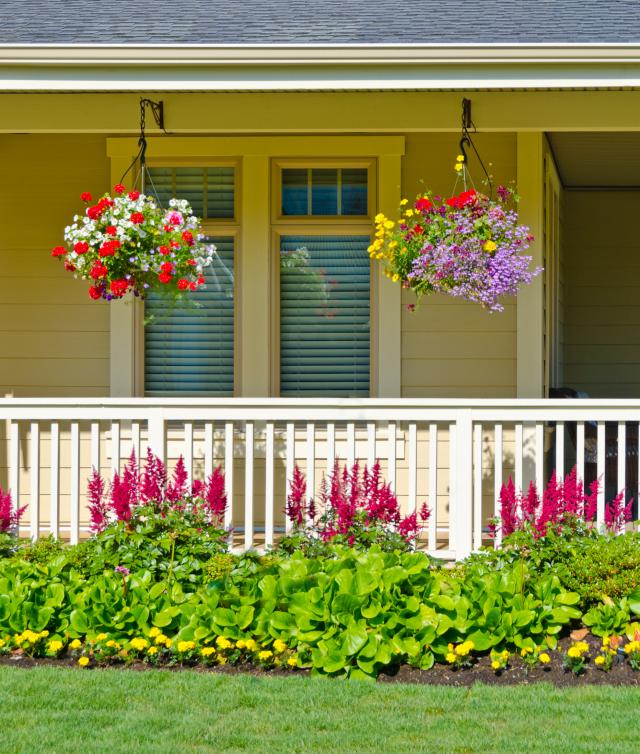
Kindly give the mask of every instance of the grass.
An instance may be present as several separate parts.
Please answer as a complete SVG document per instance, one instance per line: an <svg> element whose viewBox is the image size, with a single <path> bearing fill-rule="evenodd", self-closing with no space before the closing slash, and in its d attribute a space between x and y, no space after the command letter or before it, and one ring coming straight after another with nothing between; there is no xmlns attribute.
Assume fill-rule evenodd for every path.
<svg viewBox="0 0 640 754"><path fill-rule="evenodd" d="M87 671L46 667L24 670L0 666L0 748L3 753L92 754L201 752L270 754L278 752L314 754L382 752L386 754L501 754L620 753L638 751L640 738L633 717L640 704L640 690L628 687L598 686L558 689L548 685L461 688L374 684L320 679L228 676L188 672L141 672L117 670Z"/></svg>

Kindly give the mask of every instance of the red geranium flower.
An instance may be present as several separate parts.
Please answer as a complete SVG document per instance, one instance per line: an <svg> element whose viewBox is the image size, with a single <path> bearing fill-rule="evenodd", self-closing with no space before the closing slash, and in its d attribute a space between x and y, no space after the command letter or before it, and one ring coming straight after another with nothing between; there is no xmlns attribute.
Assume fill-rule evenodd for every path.
<svg viewBox="0 0 640 754"><path fill-rule="evenodd" d="M59 257L65 255L66 251L65 247L61 246L57 246L51 251L51 256L55 257Z"/></svg>
<svg viewBox="0 0 640 754"><path fill-rule="evenodd" d="M173 271L174 267L173 263L169 262L165 262L160 265L160 270L165 273L170 273Z"/></svg>
<svg viewBox="0 0 640 754"><path fill-rule="evenodd" d="M109 198L107 197L102 197L98 202L97 206L103 210L112 206L114 206L115 202Z"/></svg>
<svg viewBox="0 0 640 754"><path fill-rule="evenodd" d="M424 233L424 229L421 225L418 225L414 226L413 232L417 235L420 235Z"/></svg>
<svg viewBox="0 0 640 754"><path fill-rule="evenodd" d="M125 294L127 290L129 285L127 279L113 279L110 284L110 288L113 294L119 297Z"/></svg>
<svg viewBox="0 0 640 754"><path fill-rule="evenodd" d="M197 263L195 259L188 259L186 262L187 265L193 266L197 265Z"/></svg>
<svg viewBox="0 0 640 754"><path fill-rule="evenodd" d="M138 199L140 195L140 192L136 190L132 190L134 191L129 192L128 196L130 200L134 201Z"/></svg>
<svg viewBox="0 0 640 754"><path fill-rule="evenodd" d="M83 192L80 197L83 202L91 202L92 200L92 196L90 192Z"/></svg>
<svg viewBox="0 0 640 754"><path fill-rule="evenodd" d="M170 253L170 248L164 245L159 247L159 252L164 255L166 255Z"/></svg>
<svg viewBox="0 0 640 754"><path fill-rule="evenodd" d="M68 261L65 261L64 266L66 271L74 272L76 269L75 265Z"/></svg>
<svg viewBox="0 0 640 754"><path fill-rule="evenodd" d="M125 192L126 188L123 184L119 183L114 186L113 192L117 194L121 194Z"/></svg>
<svg viewBox="0 0 640 754"><path fill-rule="evenodd" d="M165 224L163 227L164 231L167 232L172 232L173 230L173 226L169 224Z"/></svg>
<svg viewBox="0 0 640 754"><path fill-rule="evenodd" d="M189 286L189 281L186 279L182 278L178 280L177 285L178 289L182 290L186 290Z"/></svg>
<svg viewBox="0 0 640 754"><path fill-rule="evenodd" d="M196 291L198 287L198 284L195 282L191 282L189 285L190 290L192 291Z"/></svg>
<svg viewBox="0 0 640 754"><path fill-rule="evenodd" d="M424 197L417 200L414 205L417 210L425 212L431 210L433 206L432 202L428 198Z"/></svg>
<svg viewBox="0 0 640 754"><path fill-rule="evenodd" d="M117 230L116 226L110 225L106 227L105 232L108 235L116 235L117 231Z"/></svg>
<svg viewBox="0 0 640 754"><path fill-rule="evenodd" d="M180 243L174 240L173 240L171 241L170 242L170 246L173 248L180 248Z"/></svg>
<svg viewBox="0 0 640 754"><path fill-rule="evenodd" d="M137 224L141 224L143 223L145 219L143 214L139 212L135 212L131 215L130 219L132 223Z"/></svg>
<svg viewBox="0 0 640 754"><path fill-rule="evenodd" d="M89 275L95 280L101 279L107 275L108 271L107 267L100 263L101 262L96 262L91 269Z"/></svg>
<svg viewBox="0 0 640 754"><path fill-rule="evenodd" d="M181 235L182 239L189 245L193 245L194 242L193 235L190 231L183 231Z"/></svg>
<svg viewBox="0 0 640 754"><path fill-rule="evenodd" d="M203 285L205 282L205 277L201 275L198 279L197 282L199 285Z"/></svg>
<svg viewBox="0 0 640 754"><path fill-rule="evenodd" d="M99 218L103 212L103 208L98 205L95 205L88 208L86 212L87 215L90 219L95 220Z"/></svg>
<svg viewBox="0 0 640 754"><path fill-rule="evenodd" d="M81 255L87 252L89 248L89 246L87 242L81 241L83 242L77 242L74 246L74 250L77 254Z"/></svg>
<svg viewBox="0 0 640 754"><path fill-rule="evenodd" d="M92 285L89 289L89 295L91 299L96 300L100 299L102 295L100 289Z"/></svg>
<svg viewBox="0 0 640 754"><path fill-rule="evenodd" d="M172 276L170 274L166 273L163 272L158 275L158 279L161 283L165 284L170 282L172 280Z"/></svg>

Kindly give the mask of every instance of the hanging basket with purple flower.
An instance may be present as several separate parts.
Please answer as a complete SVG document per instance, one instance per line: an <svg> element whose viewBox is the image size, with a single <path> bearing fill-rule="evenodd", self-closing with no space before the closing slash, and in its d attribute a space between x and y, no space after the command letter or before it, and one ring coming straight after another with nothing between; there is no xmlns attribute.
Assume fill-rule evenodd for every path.
<svg viewBox="0 0 640 754"><path fill-rule="evenodd" d="M374 242L368 247L371 258L383 261L386 276L412 290L419 298L432 293L442 293L480 304L491 312L503 310L502 297L516 295L522 285L529 284L542 268L530 269L532 257L524 253L533 239L528 227L520 223L516 209L518 197L512 189L502 186L497 189L497 201L467 186L465 158L459 155L455 171L464 178L465 190L448 198L443 198L426 192L418 196L412 205L406 198L401 201L399 218L393 221L382 214L375 216L376 228Z"/></svg>

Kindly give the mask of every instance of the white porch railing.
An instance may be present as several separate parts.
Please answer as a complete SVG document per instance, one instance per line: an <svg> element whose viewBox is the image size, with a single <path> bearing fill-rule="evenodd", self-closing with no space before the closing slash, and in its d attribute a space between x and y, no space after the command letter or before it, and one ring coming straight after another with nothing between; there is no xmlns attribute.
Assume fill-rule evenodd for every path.
<svg viewBox="0 0 640 754"><path fill-rule="evenodd" d="M233 527L235 548L269 547L286 528L284 513L286 493L296 462L306 472L310 496L317 492L320 480L336 457L350 465L356 460L370 465L379 458L386 479L396 491L406 512L415 511L425 499L433 512L419 546L443 558L461 558L488 542L489 520L498 513L497 498L501 484L511 476L519 489L532 478L541 489L554 466L560 474L576 465L581 479L604 479L598 499L598 522L604 521L605 487L614 492L627 487L628 496L638 498L640 401L601 400L455 400L207 399L32 399L0 398L0 484L27 508L20 533L36 537L50 532L76 542L90 530L85 501L86 480L94 466L107 477L122 467L133 447L140 458L148 446L170 465L182 454L191 478L204 478L217 463L224 467L229 505L226 524Z"/></svg>

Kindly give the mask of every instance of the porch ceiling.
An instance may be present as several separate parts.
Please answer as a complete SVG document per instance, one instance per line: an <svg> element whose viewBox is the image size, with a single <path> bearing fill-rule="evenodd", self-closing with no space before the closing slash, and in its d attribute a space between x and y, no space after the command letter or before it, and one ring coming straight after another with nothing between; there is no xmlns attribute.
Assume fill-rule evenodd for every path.
<svg viewBox="0 0 640 754"><path fill-rule="evenodd" d="M640 184L640 133L616 132L586 132L576 133L566 132L549 134L549 138L562 180L565 187L596 188L638 188Z"/></svg>

